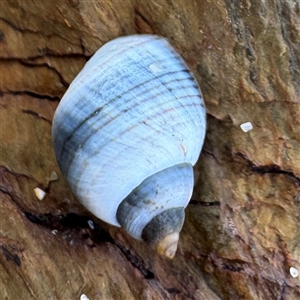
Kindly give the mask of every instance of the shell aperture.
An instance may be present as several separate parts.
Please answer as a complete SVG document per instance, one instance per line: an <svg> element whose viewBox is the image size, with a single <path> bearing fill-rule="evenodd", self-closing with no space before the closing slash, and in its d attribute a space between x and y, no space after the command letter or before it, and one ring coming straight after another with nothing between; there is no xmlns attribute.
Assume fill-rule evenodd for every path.
<svg viewBox="0 0 300 300"><path fill-rule="evenodd" d="M196 81L183 60L164 38L152 35L135 35L115 39L107 43L97 51L74 80L63 97L54 115L52 133L57 161L74 194L94 215L111 224L124 227L128 233L138 239L142 238L144 227L156 218L160 224L163 219L173 219L167 214L162 218L156 216L168 210L177 212L177 208L185 208L191 197L193 186L193 174L192 167L197 161L203 144L206 128L206 118L204 105L201 93ZM127 214L134 216L138 215L133 224L123 221L129 218L119 207L127 207L122 201L130 198L135 203ZM143 200L137 192L141 183L147 186L140 189ZM185 213L176 226L181 229ZM150 201L153 205L152 210L149 206ZM160 241L155 236L156 244ZM117 215L125 215L121 219ZM138 218L144 222L137 222ZM139 228L133 230L127 228ZM149 192L148 197L144 195Z"/></svg>

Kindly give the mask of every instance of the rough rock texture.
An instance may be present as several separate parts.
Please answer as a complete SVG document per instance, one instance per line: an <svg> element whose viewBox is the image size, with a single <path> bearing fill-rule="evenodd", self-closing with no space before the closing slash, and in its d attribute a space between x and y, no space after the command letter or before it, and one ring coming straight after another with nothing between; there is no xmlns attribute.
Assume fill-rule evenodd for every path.
<svg viewBox="0 0 300 300"><path fill-rule="evenodd" d="M72 0L65 1L1 0L0 5L0 107L1 111L0 178L0 299L79 299L83 293L90 299L272 299L288 300L300 299L300 278L290 276L290 267L300 268L300 27L300 4L298 0L219 0L215 1L157 0L114 0L94 1ZM203 92L208 112L208 131L203 151L196 168L198 179L192 200L187 209L187 215L176 256L171 262L161 258L145 245L130 238L120 229L107 225L91 215L72 196L66 183L59 173L51 143L51 122L56 106L69 84L92 54L107 41L118 36L133 33L154 33L167 37L182 55L195 73ZM48 192L41 202L33 193L36 186ZM246 133L241 130L240 124L250 121L254 129ZM59 179L51 178L52 171L57 171Z"/></svg>

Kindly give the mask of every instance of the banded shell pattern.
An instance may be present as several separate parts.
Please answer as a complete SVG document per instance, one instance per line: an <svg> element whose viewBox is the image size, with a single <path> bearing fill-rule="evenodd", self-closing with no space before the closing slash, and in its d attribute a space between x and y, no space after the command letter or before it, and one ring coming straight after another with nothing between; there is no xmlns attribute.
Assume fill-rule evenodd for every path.
<svg viewBox="0 0 300 300"><path fill-rule="evenodd" d="M112 40L100 48L87 63L72 83L61 100L54 117L52 132L57 161L74 194L94 215L115 226L121 226L132 236L137 239L143 239L160 253L172 258L176 251L179 234L184 220L184 209L191 198L193 187L193 166L198 159L204 140L206 128L206 116L201 92L193 75L181 57L171 46L166 39L153 35L133 35Z"/></svg>

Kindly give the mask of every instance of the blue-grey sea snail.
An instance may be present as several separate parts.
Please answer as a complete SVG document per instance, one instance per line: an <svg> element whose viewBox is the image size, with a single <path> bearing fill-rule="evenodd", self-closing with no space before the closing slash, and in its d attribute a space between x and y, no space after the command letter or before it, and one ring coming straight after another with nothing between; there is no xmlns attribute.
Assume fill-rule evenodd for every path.
<svg viewBox="0 0 300 300"><path fill-rule="evenodd" d="M57 161L74 194L94 215L111 224L122 227L134 238L145 241L159 253L172 259L175 254L180 233L184 220L184 210L191 198L194 182L193 167L199 156L204 140L206 128L206 113L200 89L193 75L181 57L171 46L166 39L153 35L133 35L112 40L99 49L88 62L72 83L60 102L54 116L52 132Z"/></svg>

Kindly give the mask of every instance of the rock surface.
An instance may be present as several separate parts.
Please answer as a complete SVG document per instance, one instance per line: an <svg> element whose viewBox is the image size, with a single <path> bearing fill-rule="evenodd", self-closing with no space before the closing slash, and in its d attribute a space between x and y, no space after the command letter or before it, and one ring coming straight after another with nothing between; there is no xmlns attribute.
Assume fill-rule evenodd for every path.
<svg viewBox="0 0 300 300"><path fill-rule="evenodd" d="M0 106L1 116L0 175L0 299L79 299L83 293L91 300L100 299L300 299L300 279L290 275L290 267L300 269L300 2L293 0L240 1L130 0L90 1L74 0L62 1L2 0L0 4ZM208 130L203 152L195 168L198 176L193 197L186 211L187 215L176 256L171 262L161 258L145 245L130 238L122 230L108 225L95 218L74 199L56 164L51 142L51 122L56 106L70 83L93 53L106 42L118 36L135 33L153 33L165 36L182 55L194 72L203 92L208 114ZM33 191L37 186L46 192L44 200L38 200ZM240 125L250 121L254 129L243 132Z"/></svg>

